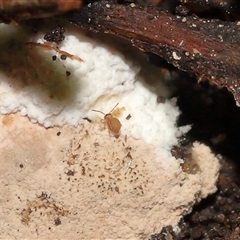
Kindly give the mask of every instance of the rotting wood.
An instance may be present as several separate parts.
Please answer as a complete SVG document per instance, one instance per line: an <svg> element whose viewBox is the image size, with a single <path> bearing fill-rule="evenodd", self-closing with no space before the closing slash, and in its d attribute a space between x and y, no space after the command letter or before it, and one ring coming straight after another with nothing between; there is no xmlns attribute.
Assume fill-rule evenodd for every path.
<svg viewBox="0 0 240 240"><path fill-rule="evenodd" d="M69 15L68 19L72 22L81 27L90 30L108 33L122 37L131 41L132 45L145 52L150 52L158 55L164 58L170 63L182 70L194 72L198 76L199 80L206 79L210 80L221 86L226 86L234 95L237 102L240 103L240 89L239 85L240 75L240 22L226 22L216 19L210 20L204 19L194 16L177 16L161 11L154 7L138 7L133 4L127 5L108 4L99 2L91 4L81 9L79 13Z"/></svg>
<svg viewBox="0 0 240 240"><path fill-rule="evenodd" d="M62 0L0 0L0 22L8 23L12 21L13 20L17 22L21 20L23 20L33 18L48 17L54 15L73 10L76 10L80 8L82 4L82 0L66 0L68 1Z"/></svg>

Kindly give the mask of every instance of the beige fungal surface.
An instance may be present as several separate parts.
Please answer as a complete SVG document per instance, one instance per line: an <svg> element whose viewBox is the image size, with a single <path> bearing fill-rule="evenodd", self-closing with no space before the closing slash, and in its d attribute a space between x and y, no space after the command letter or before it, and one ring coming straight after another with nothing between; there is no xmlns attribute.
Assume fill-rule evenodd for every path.
<svg viewBox="0 0 240 240"><path fill-rule="evenodd" d="M180 165L182 161L162 154L159 148L123 135L117 139L106 134L107 130L101 129L98 123L91 123L87 121L75 128L67 126L47 129L37 124L32 124L27 117L22 117L17 114L0 116L0 159L1 163L0 174L1 189L0 202L0 239L18 238L31 239L35 238L43 239L147 239L152 233L160 231L163 226L170 224L176 226L181 217L192 209L193 204L216 190L215 184L218 176L219 163L207 147L196 142L192 149L192 156L199 166L199 171L195 174L188 174L183 171Z"/></svg>

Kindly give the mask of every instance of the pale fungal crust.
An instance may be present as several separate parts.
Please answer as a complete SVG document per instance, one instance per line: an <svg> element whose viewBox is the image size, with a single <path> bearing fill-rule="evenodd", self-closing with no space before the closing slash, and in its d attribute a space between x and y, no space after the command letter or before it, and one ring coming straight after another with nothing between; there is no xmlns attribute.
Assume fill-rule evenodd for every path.
<svg viewBox="0 0 240 240"><path fill-rule="evenodd" d="M151 233L159 232L163 226L171 224L175 227L182 216L191 211L193 204L216 190L215 186L220 166L217 158L210 152L209 148L196 142L192 149L192 156L201 169L195 174L188 174L182 171L180 164L183 160L177 160L172 157L164 157L160 148L129 137L121 136L117 139L108 135L107 129L101 130L98 123L91 123L87 121L76 128L68 126L58 127L47 129L36 124L31 123L26 117L22 117L18 114L0 116L0 153L1 159L0 180L1 196L0 239L7 239L13 238L22 239L118 239L147 239Z"/></svg>

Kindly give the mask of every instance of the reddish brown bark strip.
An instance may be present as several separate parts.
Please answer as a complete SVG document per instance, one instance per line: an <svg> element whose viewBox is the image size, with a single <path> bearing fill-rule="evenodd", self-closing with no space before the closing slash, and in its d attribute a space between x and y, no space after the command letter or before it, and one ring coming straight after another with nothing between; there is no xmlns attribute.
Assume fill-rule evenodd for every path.
<svg viewBox="0 0 240 240"><path fill-rule="evenodd" d="M72 10L76 10L79 9L82 3L82 0L0 0L0 22L11 22L11 20L17 21L33 18L46 17Z"/></svg>
<svg viewBox="0 0 240 240"><path fill-rule="evenodd" d="M131 41L132 45L145 52L149 52L154 53L164 58L170 63L182 70L194 72L201 79L206 78L215 82L219 85L228 87L233 93L237 101L240 102L240 89L239 85L240 73L240 22L225 22L218 20L207 20L201 19L195 16L185 17L175 16L152 7L143 8L132 5L127 6L102 3L95 3L81 9L79 13L69 16L69 20L86 29L113 34Z"/></svg>

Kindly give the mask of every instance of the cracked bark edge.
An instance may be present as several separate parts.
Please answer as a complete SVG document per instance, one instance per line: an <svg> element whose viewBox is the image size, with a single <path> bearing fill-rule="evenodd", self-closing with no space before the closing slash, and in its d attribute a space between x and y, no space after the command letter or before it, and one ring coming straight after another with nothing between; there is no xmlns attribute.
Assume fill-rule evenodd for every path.
<svg viewBox="0 0 240 240"><path fill-rule="evenodd" d="M240 22L224 22L220 20L208 20L199 18L195 16L183 17L169 14L154 7L138 7L132 4L128 6L124 5L102 3L98 2L84 7L77 13L66 16L69 20L84 29L112 34L130 40L132 45L145 52L150 52L159 55L181 70L194 72L198 76L199 80L203 79L207 79L215 83L220 86L226 86L233 94L237 102L240 103L240 88L239 84L240 74Z"/></svg>

